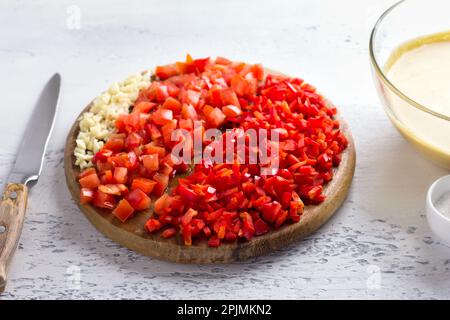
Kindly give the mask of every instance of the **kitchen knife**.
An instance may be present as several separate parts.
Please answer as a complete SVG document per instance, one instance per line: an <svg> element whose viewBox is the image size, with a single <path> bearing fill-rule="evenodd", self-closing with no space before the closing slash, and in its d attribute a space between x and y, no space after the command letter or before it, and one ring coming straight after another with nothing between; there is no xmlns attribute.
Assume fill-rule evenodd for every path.
<svg viewBox="0 0 450 320"><path fill-rule="evenodd" d="M27 205L28 188L39 179L44 161L45 153L54 123L56 111L58 103L61 83L61 76L57 73L50 78L45 86L35 107L27 127L13 168L9 175L3 195L0 201L0 294L4 291L7 279L6 272L20 238Z"/></svg>

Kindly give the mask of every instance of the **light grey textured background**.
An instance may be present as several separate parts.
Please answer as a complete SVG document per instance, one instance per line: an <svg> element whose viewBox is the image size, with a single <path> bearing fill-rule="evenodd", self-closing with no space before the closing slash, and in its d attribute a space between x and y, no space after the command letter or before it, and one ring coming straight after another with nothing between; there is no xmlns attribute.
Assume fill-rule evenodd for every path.
<svg viewBox="0 0 450 320"><path fill-rule="evenodd" d="M31 298L197 298L272 298L276 299L311 298L450 298L450 249L432 236L424 216L425 192L433 180L447 173L418 156L388 122L373 88L369 65L368 44L370 29L379 14L393 2L376 0L312 1L116 1L24 1L2 0L0 4L0 80L2 101L0 107L0 179L3 184L12 163L31 110L43 84L53 72L58 71L63 75L62 100L43 175L31 192L27 217L19 247L12 265L7 291L0 299ZM357 147L357 169L349 199L331 221L318 232L304 240L279 252L240 264L211 266L177 265L143 257L115 244L95 230L74 205L65 186L62 160L65 136L82 107L112 82L145 68L182 59L188 51L196 57L221 55L250 62L259 62L283 72L302 77L316 86L337 104L352 128ZM70 10L81 12L81 29L71 30ZM78 269L81 284L76 284Z"/></svg>

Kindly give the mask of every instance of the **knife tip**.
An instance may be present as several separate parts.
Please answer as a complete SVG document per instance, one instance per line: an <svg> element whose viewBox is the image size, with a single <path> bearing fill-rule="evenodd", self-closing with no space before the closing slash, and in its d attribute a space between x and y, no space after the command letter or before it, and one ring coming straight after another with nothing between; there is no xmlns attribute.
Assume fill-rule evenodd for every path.
<svg viewBox="0 0 450 320"><path fill-rule="evenodd" d="M52 79L56 79L60 81L61 80L61 76L59 72L56 72L52 77Z"/></svg>
<svg viewBox="0 0 450 320"><path fill-rule="evenodd" d="M61 83L61 77L60 73L57 72L53 74L53 75L48 81L49 85L51 82L52 84L58 86L56 87L60 87Z"/></svg>

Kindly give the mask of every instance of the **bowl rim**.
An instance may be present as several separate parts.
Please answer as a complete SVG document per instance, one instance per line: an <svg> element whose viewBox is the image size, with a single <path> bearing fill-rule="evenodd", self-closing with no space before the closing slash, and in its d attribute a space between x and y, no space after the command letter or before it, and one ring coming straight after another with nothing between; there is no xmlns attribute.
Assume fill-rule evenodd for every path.
<svg viewBox="0 0 450 320"><path fill-rule="evenodd" d="M427 191L426 200L428 206L427 208L427 212L425 212L429 215L433 215L437 216L440 220L446 224L449 229L450 229L450 217L447 216L436 207L436 201L433 201L433 197L436 192L436 190L440 185L448 186L450 183L450 175L446 175L441 177L434 181ZM447 189L447 187L446 188L443 189ZM442 193L441 196L443 195Z"/></svg>
<svg viewBox="0 0 450 320"><path fill-rule="evenodd" d="M407 0L400 0L391 6L386 10L382 14L378 19L373 28L370 36L369 47L370 59L374 70L381 80L398 96L410 105L422 111L447 121L450 121L450 116L445 115L428 108L409 97L396 87L388 78L385 74L380 66L377 61L374 50L374 44L375 38L379 30L380 25L389 14Z"/></svg>

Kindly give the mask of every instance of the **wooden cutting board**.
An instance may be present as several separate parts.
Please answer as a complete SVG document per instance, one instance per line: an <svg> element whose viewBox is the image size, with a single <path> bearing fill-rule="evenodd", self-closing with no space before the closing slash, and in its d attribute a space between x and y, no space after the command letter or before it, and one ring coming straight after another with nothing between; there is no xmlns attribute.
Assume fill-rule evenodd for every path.
<svg viewBox="0 0 450 320"><path fill-rule="evenodd" d="M110 211L96 208L90 205L82 205L79 201L80 188L76 178L80 171L75 165L74 149L76 145L75 141L79 131L79 124L78 119L73 125L67 138L64 157L64 165L67 185L74 201L92 224L102 233L114 241L132 250L158 259L180 263L208 264L213 263L227 263L244 260L263 255L286 246L314 232L328 220L342 204L347 196L354 174L356 157L354 142L349 128L346 122L340 119L343 132L349 141L348 148L343 152L341 164L334 171L334 179L324 187L324 193L327 198L322 204L315 206L306 206L301 220L297 223L285 225L278 230L272 231L264 235L255 237L249 242L239 242L230 244L224 243L217 248L208 247L206 241L193 241L193 245L189 247L184 245L180 236L169 239L161 238L160 233L150 234L144 228L145 223L152 214L152 207L148 210L138 213L126 223L122 223L112 215ZM173 180L169 186L173 186L177 181ZM90 105L82 111L88 111Z"/></svg>

